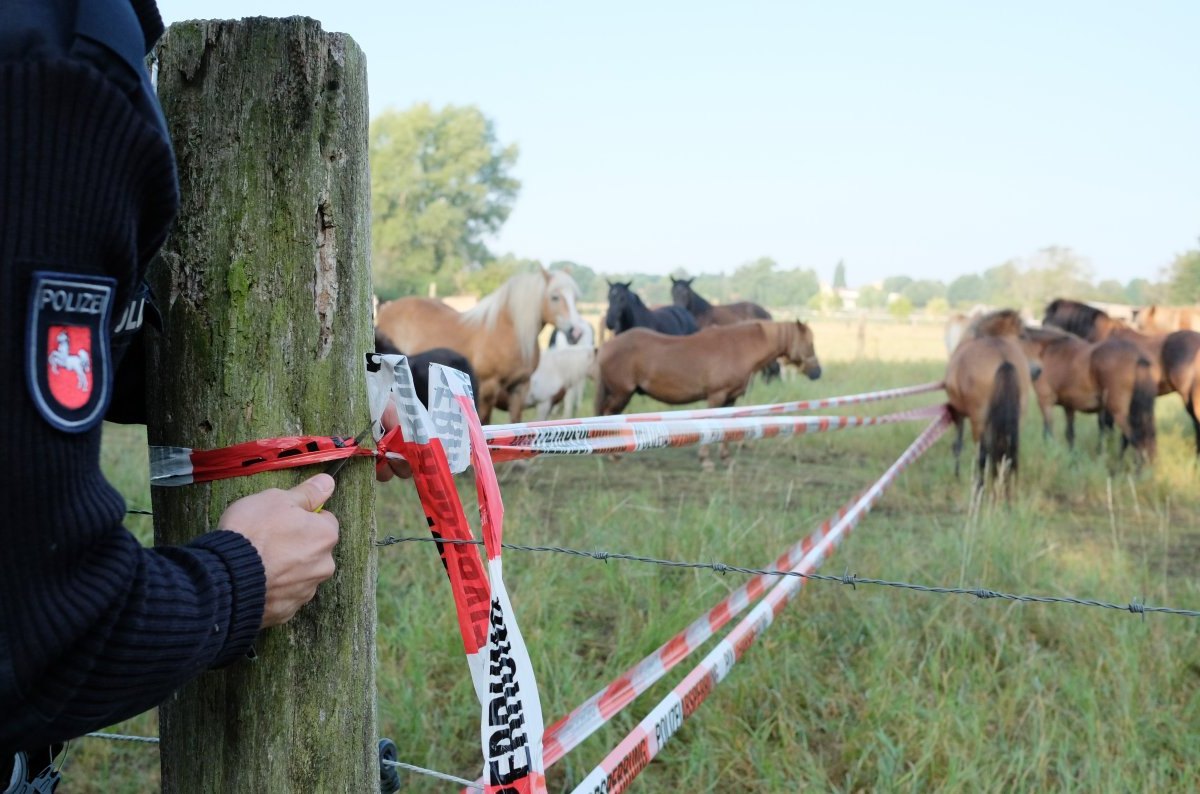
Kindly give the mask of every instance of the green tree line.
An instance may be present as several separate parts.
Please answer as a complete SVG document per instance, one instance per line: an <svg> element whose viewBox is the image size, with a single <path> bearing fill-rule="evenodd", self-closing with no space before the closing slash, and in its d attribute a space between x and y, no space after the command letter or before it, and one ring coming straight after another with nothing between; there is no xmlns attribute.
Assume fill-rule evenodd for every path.
<svg viewBox="0 0 1200 794"><path fill-rule="evenodd" d="M405 111L387 110L372 121L370 128L373 275L377 293L384 299L427 292L433 283L440 294L462 291L486 294L516 272L544 264L512 254L498 256L486 246L484 239L497 233L509 216L521 186L511 173L519 154L516 144L500 144L492 122L475 106L449 106L439 109L420 103ZM936 312L982 304L1037 309L1054 296L1139 305L1154 303L1200 304L1200 249L1182 252L1163 270L1124 281L1093 279L1088 262L1068 248L1052 246L1020 259L1014 259L946 281L897 275L858 288L860 308ZM729 274L698 274L692 287L714 303L746 300L777 307L841 308L841 298L821 293L819 276L812 267L782 267L770 257L762 256L734 267ZM606 279L633 281L635 290L651 305L670 302L670 276L633 272L600 274L582 262L551 262L548 267L569 266L587 301L604 302L607 292ZM831 274L834 287L845 288L853 266L838 260ZM675 266L670 275L680 277L691 275L685 266Z"/></svg>

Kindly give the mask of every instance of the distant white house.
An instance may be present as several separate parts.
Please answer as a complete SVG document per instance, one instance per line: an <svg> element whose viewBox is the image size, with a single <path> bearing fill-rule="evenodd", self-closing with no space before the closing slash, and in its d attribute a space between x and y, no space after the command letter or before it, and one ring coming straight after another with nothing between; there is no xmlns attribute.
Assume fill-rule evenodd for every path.
<svg viewBox="0 0 1200 794"><path fill-rule="evenodd" d="M841 305L844 310L856 310L860 294L859 290L847 288L835 288L827 282L822 281L819 285L820 289L820 293L824 296L836 296L840 299Z"/></svg>

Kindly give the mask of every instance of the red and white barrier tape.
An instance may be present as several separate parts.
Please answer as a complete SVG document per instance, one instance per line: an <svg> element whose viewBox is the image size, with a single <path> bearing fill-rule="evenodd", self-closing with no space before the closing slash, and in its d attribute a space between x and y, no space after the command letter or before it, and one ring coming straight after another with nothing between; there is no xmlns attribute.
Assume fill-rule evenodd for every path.
<svg viewBox="0 0 1200 794"><path fill-rule="evenodd" d="M543 455L575 455L621 453L663 448L778 437L900 422L929 418L942 410L941 406L928 406L876 417L836 416L762 417L729 417L638 422L598 421L582 424L562 424L550 426L530 426L518 431L489 427L484 429L493 460L498 462ZM598 420L612 420L618 417L603 417Z"/></svg>
<svg viewBox="0 0 1200 794"><path fill-rule="evenodd" d="M769 404L696 409L586 417L518 423L487 425L485 433L522 433L532 428L557 427L615 422L627 423L763 416L861 404L939 391L945 387L942 381L851 395Z"/></svg>
<svg viewBox="0 0 1200 794"><path fill-rule="evenodd" d="M488 562L488 576L484 577L477 550L469 545L437 544L451 584L465 652L481 709L481 736L487 792L498 794L537 794L545 791L542 745L543 724L536 680L502 577L503 505L490 456L485 451L482 430L470 393L469 382L462 373L435 365L428 373L447 399L439 400L439 409L447 415L457 408L456 423L464 425L471 441L467 453L475 466L481 523ZM376 356L370 361L368 375L374 421L378 421L389 403L397 407L399 426L379 439L380 447L398 451L412 464L414 481L433 536L459 540L473 540L453 479L450 462L429 412L417 399L405 358Z"/></svg>
<svg viewBox="0 0 1200 794"><path fill-rule="evenodd" d="M575 794L599 792L619 794L658 754L686 719L690 717L779 613L801 590L804 580L797 577L785 577L766 596L683 680L669 695L660 702L574 790ZM796 565L789 569L797 573L808 573L816 570L842 539L865 515L902 470L914 461L949 428L950 417L943 411L886 472L847 509L839 512L839 517L825 522L817 533L821 536Z"/></svg>
<svg viewBox="0 0 1200 794"><path fill-rule="evenodd" d="M929 406L878 416L722 417L718 418L625 422L619 417L599 417L586 424L531 425L514 432L499 426L484 426L483 433L493 462L503 462L543 455L575 455L621 453L654 449L788 436L924 419L941 410L939 406ZM161 486L184 485L324 462L354 455L373 456L381 453L355 445L351 438L311 437L264 439L213 450L197 450L181 447L151 447L151 484ZM466 470L465 425L447 420L448 406L444 403L430 412L435 434L440 438L454 473ZM398 449L390 449L390 454L403 457ZM382 436L381 429L377 431L377 442Z"/></svg>

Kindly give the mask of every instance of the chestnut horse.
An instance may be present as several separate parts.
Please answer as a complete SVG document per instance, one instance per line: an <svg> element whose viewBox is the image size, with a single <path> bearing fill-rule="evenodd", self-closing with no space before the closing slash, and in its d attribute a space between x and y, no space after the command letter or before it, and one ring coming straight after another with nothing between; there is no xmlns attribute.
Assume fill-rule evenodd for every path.
<svg viewBox="0 0 1200 794"><path fill-rule="evenodd" d="M750 320L772 320L772 316L764 307L749 301L742 301L726 304L715 305L710 303L692 289L693 279L676 279L672 277L672 287L671 292L674 305L685 310L693 316L699 329L715 325L727 325ZM772 361L761 372L766 381L780 376L780 367L777 361Z"/></svg>
<svg viewBox="0 0 1200 794"><path fill-rule="evenodd" d="M710 407L730 406L747 391L752 374L778 358L785 357L812 379L820 378L821 367L815 351L812 330L800 321L788 322L755 321L723 326L712 326L689 336L672 336L641 328L632 329L607 341L598 351L595 409L597 416L621 413L635 393L642 393L668 404L677 405L704 399ZM707 448L701 448L701 457L708 469ZM722 459L728 454L722 444Z"/></svg>
<svg viewBox="0 0 1200 794"><path fill-rule="evenodd" d="M1161 352L1162 366L1167 380L1172 388L1179 392L1188 413L1192 420L1195 435L1196 453L1200 457L1200 373L1200 333L1189 330L1180 330L1166 336Z"/></svg>
<svg viewBox="0 0 1200 794"><path fill-rule="evenodd" d="M1022 319L1015 310L1003 309L984 314L972 321L947 363L945 384L951 416L956 424L956 436L953 447L955 475L959 476L965 419L970 419L973 439L978 449L976 489L982 488L989 473L993 481L1007 461L1013 475L1018 471L1020 422L1032 381L1039 367Z"/></svg>
<svg viewBox="0 0 1200 794"><path fill-rule="evenodd" d="M1067 443L1073 449L1075 439L1074 418L1076 412L1100 413L1102 434L1110 419L1120 428L1122 435L1121 453L1128 446L1134 446L1140 461L1153 460L1156 450L1154 406L1159 376L1154 362L1131 341L1112 337L1100 343L1092 343L1067 332L1050 327L1029 330L1030 337L1040 346L1041 376L1034 381L1034 389L1043 418L1044 435L1052 436L1052 410L1055 405L1061 405L1065 411Z"/></svg>
<svg viewBox="0 0 1200 794"><path fill-rule="evenodd" d="M488 423L499 394L509 394L509 412L514 422L519 420L530 378L539 361L538 334L545 325L552 324L573 342L581 337L584 323L575 307L581 291L567 272L541 270L515 275L469 310L461 314L438 300L410 297L387 302L378 307L375 326L398 348L414 355L441 346L461 352L469 360L479 381L478 403L481 422Z"/></svg>
<svg viewBox="0 0 1200 794"><path fill-rule="evenodd" d="M1179 330L1191 330L1200 328L1200 307L1191 306L1173 307L1151 305L1137 311L1134 318L1134 326L1137 330L1148 333L1168 333Z"/></svg>

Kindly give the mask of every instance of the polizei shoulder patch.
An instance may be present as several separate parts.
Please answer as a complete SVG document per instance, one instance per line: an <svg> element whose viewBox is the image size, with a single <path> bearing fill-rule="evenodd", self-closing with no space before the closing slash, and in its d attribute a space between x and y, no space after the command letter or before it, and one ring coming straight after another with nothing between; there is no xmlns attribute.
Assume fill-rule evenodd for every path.
<svg viewBox="0 0 1200 794"><path fill-rule="evenodd" d="M38 271L33 274L28 313L26 348L26 377L32 399L45 419L59 430L72 433L86 432L102 420L111 398L112 380L110 349L111 311L117 281L108 277Z"/></svg>

